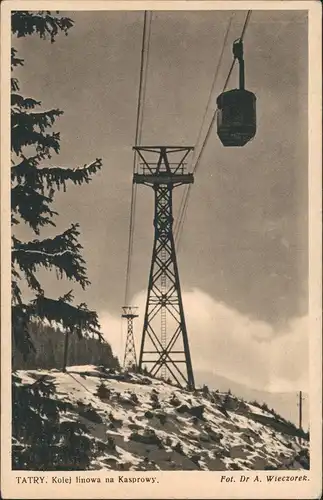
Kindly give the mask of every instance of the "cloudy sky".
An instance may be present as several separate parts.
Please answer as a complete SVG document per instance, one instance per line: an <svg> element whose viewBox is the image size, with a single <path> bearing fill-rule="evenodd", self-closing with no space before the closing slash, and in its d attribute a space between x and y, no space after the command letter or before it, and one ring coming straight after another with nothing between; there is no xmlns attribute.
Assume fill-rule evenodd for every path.
<svg viewBox="0 0 323 500"><path fill-rule="evenodd" d="M258 130L254 141L240 149L222 147L214 129L201 161L191 193L178 259L193 361L196 370L212 372L255 389L270 391L296 391L307 388L307 315L308 311L307 238L307 16L305 11L253 11L245 37L246 87L257 95ZM55 127L61 132L61 154L52 160L52 165L73 166L83 165L98 157L103 158L103 168L88 187L73 187L56 197L57 227L62 231L72 222L80 222L85 256L92 285L85 293L74 287L76 301L84 301L99 312L108 339L118 354L123 351L120 310L124 300L133 153L143 19L143 12L105 12L65 12L76 22L68 36L59 36L53 45L33 37L13 43L25 61L25 67L17 71L23 94L42 100L45 108L58 107L65 111ZM155 12L153 14L142 139L142 144L195 145L230 15L229 11ZM136 326L137 338L140 332L151 255L153 232L153 194L150 189L138 186L134 249L130 293L141 314ZM240 35L246 12L235 11L213 101L221 91L232 60L231 44ZM55 275L43 275L48 294L56 296L72 288L67 282L56 282ZM237 87L237 74L234 70L228 87ZM182 193L180 187L174 197L179 201Z"/></svg>

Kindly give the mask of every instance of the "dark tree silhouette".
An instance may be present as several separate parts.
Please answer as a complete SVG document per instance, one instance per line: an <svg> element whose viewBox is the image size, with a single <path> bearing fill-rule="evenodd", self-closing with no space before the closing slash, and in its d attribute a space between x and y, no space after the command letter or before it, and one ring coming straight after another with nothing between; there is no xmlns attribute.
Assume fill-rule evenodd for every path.
<svg viewBox="0 0 323 500"><path fill-rule="evenodd" d="M13 350L27 358L35 348L30 332L35 327L46 324L44 320L61 325L67 338L72 333L77 337L86 338L94 334L101 338L97 314L87 308L86 304L74 305L72 291L59 298L47 297L37 275L40 269L55 270L58 279L65 278L80 284L83 289L89 284L84 261L81 254L82 247L78 241L79 225L73 222L65 231L50 238L39 239L40 230L47 226L55 227L54 217L58 215L52 208L55 193L61 189L65 191L69 184L81 185L90 182L91 178L101 167L101 159L96 159L87 165L70 168L52 165L51 158L60 152L60 134L51 130L62 111L58 109L43 110L40 100L22 95L19 81L14 75L15 69L25 64L13 46L11 50L11 149L12 153L11 176L11 220L13 232L19 224L28 225L36 237L29 241L21 241L16 235L12 235L12 326ZM52 381L40 380L32 384L22 383L22 379L14 372L12 382L12 469L39 470L82 470L90 468L97 451L95 442L90 439L88 430L82 423L60 418L61 414L69 409L69 403L57 400L55 386ZM20 11L12 14L12 35L18 38L34 35L53 43L57 35L67 32L73 25L72 19L47 11L32 12ZM40 342L41 336L39 331L36 337L37 347L51 352L39 353L43 363L57 364L57 356L54 343ZM22 291L21 281L27 283L33 299L25 301ZM52 335L56 333L53 328L46 331Z"/></svg>
<svg viewBox="0 0 323 500"><path fill-rule="evenodd" d="M12 429L13 438L12 449L12 468L18 470L83 470L91 468L92 461L98 452L96 443L88 437L88 429L84 424L66 419L61 420L60 415L71 409L71 404L55 399L55 387L53 383L42 378L29 385L22 384L20 377L13 375L13 396Z"/></svg>
<svg viewBox="0 0 323 500"><path fill-rule="evenodd" d="M61 189L65 191L69 184L81 185L90 182L91 178L102 166L101 159L96 159L87 165L68 168L52 165L52 156L60 152L60 134L51 130L57 119L63 112L58 109L43 110L39 100L21 95L19 80L13 76L15 68L24 65L24 60L19 57L16 49L12 46L11 53L11 143L12 156L11 175L11 218L13 229L19 224L27 224L38 238L42 227L49 226L55 227L54 217L59 214L51 207L56 192ZM37 276L37 271L41 269L55 270L58 279L65 278L80 284L83 289L90 284L86 273L85 262L81 254L82 247L78 241L79 225L73 222L65 231L50 238L21 241L13 234L12 239L12 327L14 346L26 356L34 349L28 326L32 319L44 319L62 324L67 333L77 333L80 337L84 333L95 333L100 337L98 318L96 313L89 310L85 304L72 305L73 297L71 291L58 299L47 297ZM58 33L67 33L74 23L71 19L49 11L18 11L12 13L12 35L18 38L34 35L53 43ZM21 290L21 280L27 282L29 289L34 295L33 301L25 302Z"/></svg>

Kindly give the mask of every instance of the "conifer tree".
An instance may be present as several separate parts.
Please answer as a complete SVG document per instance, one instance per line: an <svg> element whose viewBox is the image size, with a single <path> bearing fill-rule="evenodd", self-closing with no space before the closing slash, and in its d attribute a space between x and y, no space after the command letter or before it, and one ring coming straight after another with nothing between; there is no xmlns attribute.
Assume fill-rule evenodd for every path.
<svg viewBox="0 0 323 500"><path fill-rule="evenodd" d="M11 52L11 149L12 153L11 178L12 269L12 331L15 347L26 356L35 349L30 335L31 327L46 320L63 325L66 336L71 333L86 337L94 333L101 336L96 312L88 310L86 304L74 305L72 290L59 298L47 297L36 273L41 269L56 270L57 279L66 278L79 284L84 288L89 284L84 261L81 254L82 247L78 241L79 227L77 223L73 223L60 234L41 239L40 235L41 229L47 226L55 227L54 217L58 215L52 206L55 194L60 189L65 191L69 184L81 185L90 181L92 177L101 167L101 160L97 159L85 166L66 168L52 164L52 157L60 152L60 134L51 130L62 111L58 109L44 109L41 102L33 97L27 97L22 94L20 83L15 76L15 69L25 63L13 46ZM92 462L97 453L96 445L89 435L89 430L82 423L66 418L61 419L61 414L69 409L70 404L57 398L55 384L41 378L32 384L25 384L14 372L12 379L12 469L33 470L84 470L92 467ZM53 43L59 33L67 33L74 23L71 19L46 11L17 11L12 14L12 37L38 36ZM22 241L13 233L20 223L30 227L35 237L28 241ZM23 279L34 297L28 301L24 300L21 283Z"/></svg>
<svg viewBox="0 0 323 500"><path fill-rule="evenodd" d="M81 254L82 247L78 241L80 226L73 222L65 231L50 238L41 239L39 235L42 228L46 226L55 227L54 217L58 215L52 206L55 194L59 189L65 191L70 184L82 185L90 182L91 178L102 166L101 160L97 159L86 165L67 168L52 164L52 158L60 152L60 133L51 130L57 119L64 112L59 109L44 109L41 102L34 97L23 96L20 83L15 76L15 69L26 64L13 46L11 52L11 149L12 153L11 180L12 267L12 331L14 343L17 349L26 356L34 348L27 326L33 318L58 322L70 333L75 333L81 336L85 332L100 334L97 314L89 310L85 304L73 305L73 296L71 291L59 298L48 297L37 276L39 269L55 270L58 279L66 278L79 284L84 289L89 283L86 272L85 262ZM13 38L36 36L53 43L59 33L67 33L74 24L71 19L49 11L14 11L12 15L12 22L11 26ZM25 224L31 228L36 237L29 241L21 241L14 234L14 228L20 224ZM33 295L33 300L26 302L21 291L21 280L25 281Z"/></svg>
<svg viewBox="0 0 323 500"><path fill-rule="evenodd" d="M68 413L73 407L71 403L55 398L56 388L52 381L40 378L31 384L22 384L19 376L13 375L12 439L12 469L17 470L40 470L44 471L53 470L63 471L70 470L83 470L90 469L98 453L97 444L89 435L89 429L82 423L68 418Z"/></svg>

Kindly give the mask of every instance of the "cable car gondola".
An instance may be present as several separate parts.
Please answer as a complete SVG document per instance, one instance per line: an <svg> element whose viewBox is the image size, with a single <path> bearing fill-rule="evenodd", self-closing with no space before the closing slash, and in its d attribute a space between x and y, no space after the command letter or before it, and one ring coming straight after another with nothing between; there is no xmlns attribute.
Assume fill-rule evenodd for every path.
<svg viewBox="0 0 323 500"><path fill-rule="evenodd" d="M223 145L229 147L243 146L253 139L256 133L256 95L245 89L243 49L243 44L241 38L233 43L233 50L234 58L239 60L239 89L235 89L224 92L218 96L217 101L218 112L217 113L217 133Z"/></svg>

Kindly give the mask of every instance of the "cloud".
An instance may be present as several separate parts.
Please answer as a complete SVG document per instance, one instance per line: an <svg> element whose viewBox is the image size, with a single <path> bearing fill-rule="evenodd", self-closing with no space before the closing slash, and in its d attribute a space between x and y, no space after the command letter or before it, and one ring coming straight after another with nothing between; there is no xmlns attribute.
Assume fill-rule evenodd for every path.
<svg viewBox="0 0 323 500"><path fill-rule="evenodd" d="M292 319L284 329L277 330L267 323L254 319L242 314L223 303L216 302L212 297L198 289L183 292L183 301L190 344L193 367L197 370L216 374L254 389L276 392L291 392L301 390L308 391L308 326L306 317ZM123 320L121 336L121 319L104 311L100 316L101 323L107 339L111 344L116 355L122 360L126 331L126 321ZM133 303L139 307L140 318L133 323L138 353L143 320L143 314L146 294L142 292L133 298Z"/></svg>

